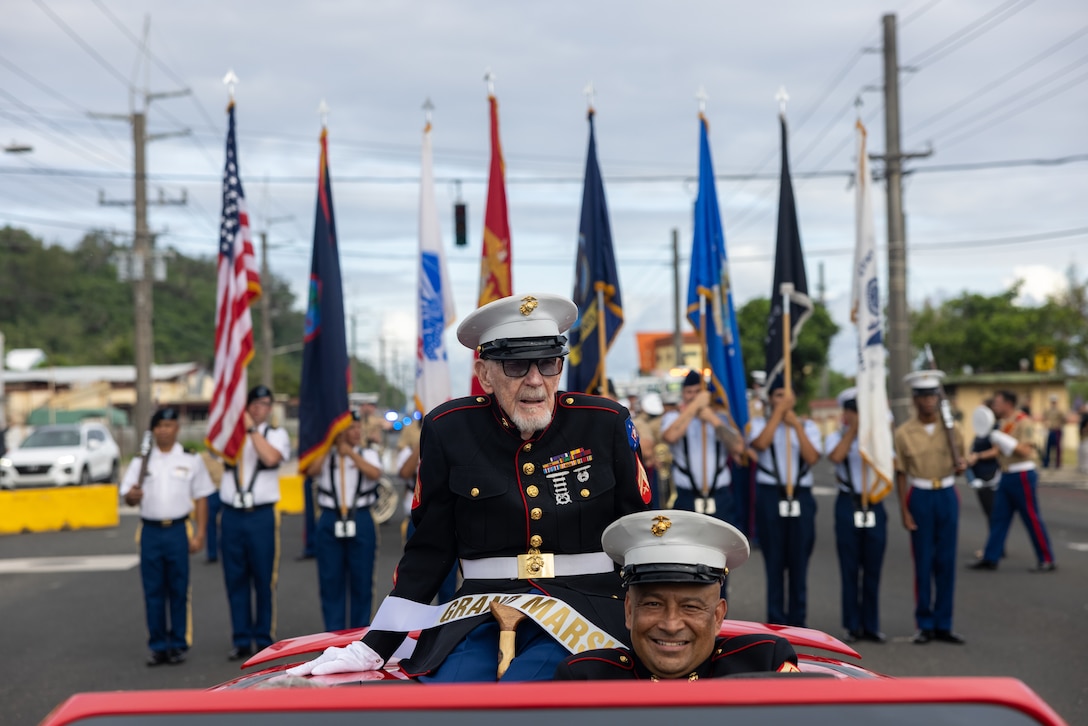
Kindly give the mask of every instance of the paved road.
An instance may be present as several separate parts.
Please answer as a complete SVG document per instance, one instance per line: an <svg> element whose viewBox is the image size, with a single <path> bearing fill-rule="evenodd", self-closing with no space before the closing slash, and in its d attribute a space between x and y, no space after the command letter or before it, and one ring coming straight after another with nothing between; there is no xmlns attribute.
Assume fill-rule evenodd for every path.
<svg viewBox="0 0 1088 726"><path fill-rule="evenodd" d="M137 569L133 568L135 517L124 515L118 529L0 536L0 724L33 724L71 693L92 690L206 687L240 673L225 657L230 645L227 606L220 568L194 556L192 588L195 641L187 664L147 669L142 597ZM1026 681L1073 725L1088 722L1088 486L1068 477L1064 483L1042 488L1042 506L1059 560L1059 571L1046 576L1027 573L1034 557L1022 525L1016 524L1009 539L1008 558L997 573L958 571L955 626L969 641L962 647L936 643L918 647L906 641L913 632L911 563L908 540L895 515L886 561L882 601L883 627L892 640L887 645L861 644L862 665L892 675L1011 675ZM301 517L283 517L276 636L289 637L321 630L314 561L295 559L301 550ZM831 481L826 467L819 467L817 543L810 571L810 625L839 636L839 579L834 551ZM730 617L761 621L765 613L761 558L757 555L731 578ZM965 565L982 542L986 527L973 493L963 487L959 561ZM22 558L64 557L70 566L83 556L122 556L96 562L121 569L94 571L47 571L37 559L28 574L8 571ZM383 525L376 591L386 591L400 547L399 521Z"/></svg>

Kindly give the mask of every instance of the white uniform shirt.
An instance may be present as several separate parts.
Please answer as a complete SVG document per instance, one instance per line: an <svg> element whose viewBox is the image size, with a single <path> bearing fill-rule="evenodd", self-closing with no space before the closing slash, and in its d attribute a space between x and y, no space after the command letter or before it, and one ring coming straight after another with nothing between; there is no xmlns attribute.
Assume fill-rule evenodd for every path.
<svg viewBox="0 0 1088 726"><path fill-rule="evenodd" d="M258 458L257 452L252 442L252 435L247 433L241 458L243 479L242 490L247 489L252 479L253 506L258 506L277 502L280 498L279 479L279 466L259 471L253 481L253 476L257 466ZM285 429L273 427L266 423L258 427L268 443L280 453L284 461L290 458L291 453L289 435ZM238 488L234 469L225 469L220 484L220 495L224 506L233 506Z"/></svg>
<svg viewBox="0 0 1088 726"><path fill-rule="evenodd" d="M780 483L773 472L777 471L783 485L786 485L786 436L788 431L790 451L790 477L797 486L811 487L814 481L811 469L804 465L800 453L800 446L796 431L782 422L774 433L772 445L759 453L756 480L760 485L776 485ZM817 451L821 450L821 437L818 427L810 420L802 420L804 435ZM749 443L753 441L763 432L768 419L760 417L750 421ZM803 465L807 469L797 482L798 472Z"/></svg>
<svg viewBox="0 0 1088 726"><path fill-rule="evenodd" d="M677 489L709 491L729 486L731 482L731 474L727 463L729 454L727 446L718 439L714 426L695 417L689 424L683 436L670 446L673 457L672 472ZM670 411L663 415L661 422L661 432L666 431L681 415L679 411ZM711 486L704 488L704 455L706 478L711 482ZM728 425L727 420L719 416L722 425ZM706 444L705 456L703 446L704 436Z"/></svg>
<svg viewBox="0 0 1088 726"><path fill-rule="evenodd" d="M180 444L175 443L170 452L163 452L156 445L149 454L148 473L142 484L143 497L140 503L141 518L157 521L185 519L193 508L193 500L207 497L216 490L200 455L186 452ZM120 484L120 496L126 495L138 481L143 457L134 457L130 463Z"/></svg>
<svg viewBox="0 0 1088 726"><path fill-rule="evenodd" d="M857 438L855 437L843 462L835 464L835 471L841 492L847 485L852 486L853 493L860 495L862 490L861 458L859 452ZM839 444L843 436L842 428L829 433L824 445L824 456L829 455Z"/></svg>
<svg viewBox="0 0 1088 726"><path fill-rule="evenodd" d="M364 476L351 458L341 456L333 449L323 464L320 475L316 477L318 506L330 509L337 509L340 502L344 502L349 509L354 495L356 508L368 507L377 500L378 481ZM365 461L381 470L380 454L372 449L356 447L356 451ZM341 460L343 464L343 479L341 483Z"/></svg>

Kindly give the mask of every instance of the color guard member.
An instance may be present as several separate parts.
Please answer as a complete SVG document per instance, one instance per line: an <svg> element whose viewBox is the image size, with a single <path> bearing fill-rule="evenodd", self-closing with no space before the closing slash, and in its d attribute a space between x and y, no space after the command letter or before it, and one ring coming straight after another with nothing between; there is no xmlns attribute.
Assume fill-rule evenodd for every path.
<svg viewBox="0 0 1088 726"><path fill-rule="evenodd" d="M935 370L909 372L904 378L912 390L916 415L896 429L894 440L896 455L896 479L903 525L910 533L914 563L917 631L912 640L917 645L935 640L957 644L965 643L964 638L952 629L959 508L959 497L954 488L955 475L962 472L963 460L949 449L948 438L939 415L939 385L945 373ZM963 436L959 426L955 424L953 434L957 453L963 451Z"/></svg>
<svg viewBox="0 0 1088 726"><path fill-rule="evenodd" d="M278 553L279 523L275 505L280 500L278 465L290 457L290 443L287 431L269 423L273 393L267 386L259 385L249 390L244 418L247 433L241 456L242 485L238 480L238 467L226 467L220 484L221 510L221 544L224 576L231 616L233 646L228 656L229 660L246 659L255 652L272 644L275 626L273 617Z"/></svg>
<svg viewBox="0 0 1088 726"><path fill-rule="evenodd" d="M203 547L207 513L206 497L214 491L214 486L200 456L186 451L177 442L179 426L177 409L167 407L156 411L151 418L151 435L154 441L141 456L133 458L120 484L119 492L127 505L140 507L141 523L137 537L140 545L140 570L144 593L150 652L147 666L182 663L192 640L190 609L190 555ZM189 523L190 513L195 511L195 523Z"/></svg>

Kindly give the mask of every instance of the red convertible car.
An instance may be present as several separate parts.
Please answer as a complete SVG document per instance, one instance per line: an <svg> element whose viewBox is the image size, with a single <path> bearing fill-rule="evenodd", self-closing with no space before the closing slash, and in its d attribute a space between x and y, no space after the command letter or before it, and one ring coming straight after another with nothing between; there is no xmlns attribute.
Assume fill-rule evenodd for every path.
<svg viewBox="0 0 1088 726"><path fill-rule="evenodd" d="M726 620L721 635L772 633L790 639L798 653L801 673L752 674L697 682L599 682L547 682L502 684L419 685L405 676L393 662L382 671L297 678L282 671L332 646L341 646L359 638L366 629L313 635L281 641L250 658L243 667L266 666L207 690L141 691L76 694L60 705L43 722L44 726L216 725L231 726L274 726L304 722L309 726L358 725L364 718L381 719L382 724L415 724L437 716L445 726L504 724L542 726L621 723L632 726L695 719L738 726L777 724L816 726L845 724L896 724L1016 726L1066 726L1062 718L1021 681L1009 678L888 678L836 657L860 658L854 649L817 630ZM812 654L818 649L831 655Z"/></svg>

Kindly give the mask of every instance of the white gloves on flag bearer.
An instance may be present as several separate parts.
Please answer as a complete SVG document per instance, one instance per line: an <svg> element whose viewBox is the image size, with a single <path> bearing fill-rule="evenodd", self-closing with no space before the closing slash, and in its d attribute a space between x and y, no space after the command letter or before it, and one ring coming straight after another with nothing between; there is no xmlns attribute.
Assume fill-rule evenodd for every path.
<svg viewBox="0 0 1088 726"><path fill-rule="evenodd" d="M1006 433L999 431L994 431L989 434L990 442L997 446L1004 456L1011 456L1018 444L1018 440L1014 437Z"/></svg>
<svg viewBox="0 0 1088 726"><path fill-rule="evenodd" d="M287 669L286 673L292 676L323 675L381 670L385 661L372 649L358 640L343 647L329 647L318 657L310 661Z"/></svg>

